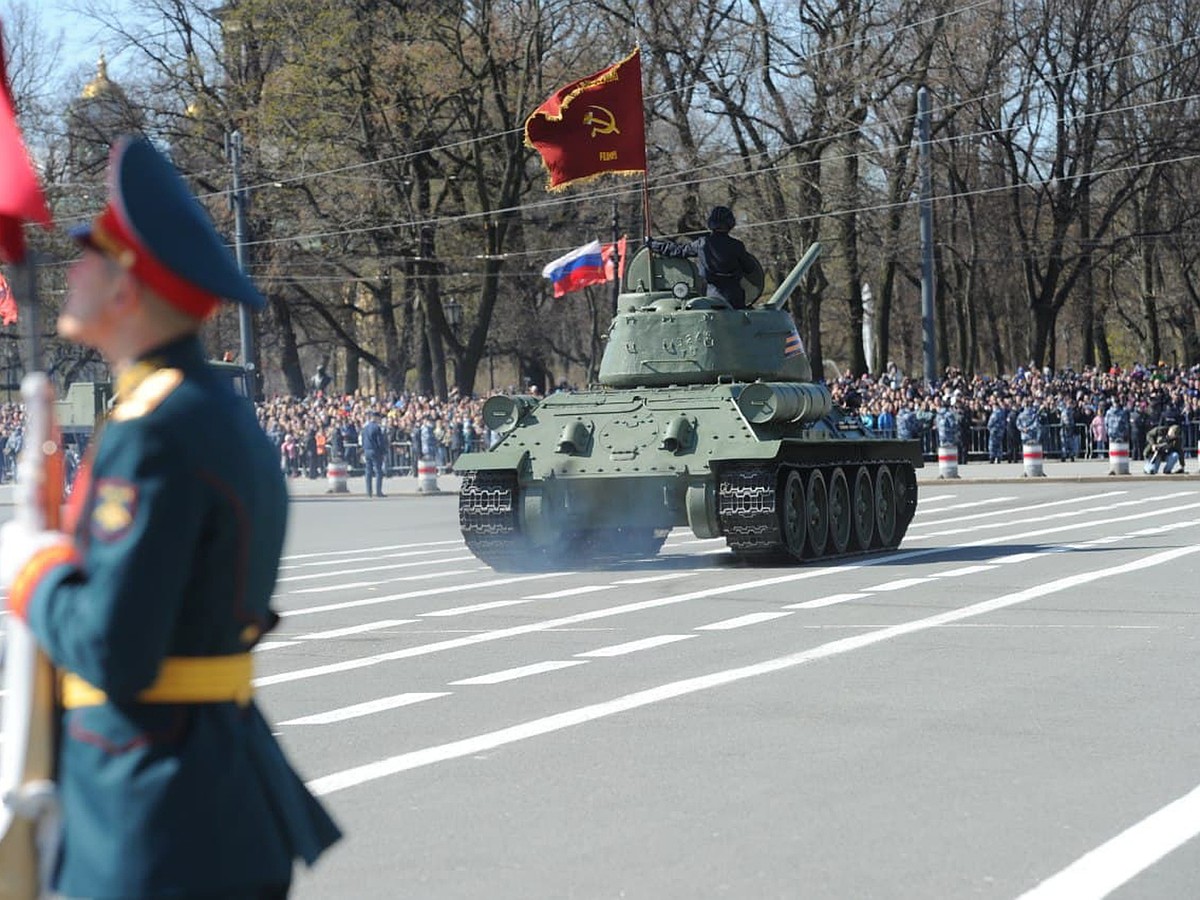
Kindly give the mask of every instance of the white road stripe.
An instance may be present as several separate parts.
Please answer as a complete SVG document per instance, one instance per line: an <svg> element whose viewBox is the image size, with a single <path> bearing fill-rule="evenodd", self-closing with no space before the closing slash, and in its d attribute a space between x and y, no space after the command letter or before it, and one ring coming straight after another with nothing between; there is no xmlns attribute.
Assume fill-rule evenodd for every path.
<svg viewBox="0 0 1200 900"><path fill-rule="evenodd" d="M354 608L402 600L419 598L493 587L498 587L527 581L558 577L567 574L562 572L550 572L510 577L498 578L473 583L452 585L347 601L291 610L283 613L287 617L307 615Z"/></svg>
<svg viewBox="0 0 1200 900"><path fill-rule="evenodd" d="M291 576L277 579L277 583L291 583L303 581L310 581L370 572L391 571L422 566L427 566L453 562L472 561L476 558L469 554L434 560L426 559L421 560L358 568L344 569L328 572Z"/></svg>
<svg viewBox="0 0 1200 900"><path fill-rule="evenodd" d="M951 535L956 537L971 532L1010 527L1023 524L1039 524L1047 521L1080 516L1097 512L1108 511L1132 506L1145 507L1151 502L1145 499L1136 499L1095 507L1028 518L995 522L911 536L916 539L924 540L934 537ZM1101 524L1118 523L1148 516L1161 515L1165 512L1175 512L1198 507L1200 503L1177 506L1169 510L1158 507L1140 515L1128 515L1079 523L1090 527ZM1057 529L1044 530L1025 533L1029 535L1045 534ZM1188 491L1174 496L1195 496L1195 492Z"/></svg>
<svg viewBox="0 0 1200 900"><path fill-rule="evenodd" d="M748 614L696 627L696 631L732 630L791 615L791 612L762 612Z"/></svg>
<svg viewBox="0 0 1200 900"><path fill-rule="evenodd" d="M788 669L988 613L1085 584L1163 564L1199 551L1199 545L1165 551L1117 566L1080 573L990 600L898 625L836 640L793 654L706 675L680 680L587 706L580 707L475 736L400 754L337 772L309 781L308 786L316 795L323 796L406 771L454 759L458 759L664 701Z"/></svg>
<svg viewBox="0 0 1200 900"><path fill-rule="evenodd" d="M650 599L502 629L472 634L418 646L257 678L254 685L262 687L359 669L393 661L421 656L532 633L536 633L625 614L672 605L707 597L737 593L741 591L762 588L880 565L889 564L946 552L945 548L930 548L924 550L904 551L839 566L808 569L780 576L756 579L738 584L716 586L682 594Z"/></svg>
<svg viewBox="0 0 1200 900"><path fill-rule="evenodd" d="M294 640L310 640L331 639L385 629L400 625L411 624L417 621L416 619L402 619L398 620L384 620L335 629L294 636Z"/></svg>
<svg viewBox="0 0 1200 900"><path fill-rule="evenodd" d="M1123 490L1117 490L1065 499L1021 506L1020 507L955 517L949 519L926 522L915 522L910 526L910 530L932 527L950 523L982 519L1008 515L1014 512L1024 513L1035 510L1054 508L1065 506L1072 506L1114 496L1119 496L1129 493ZM1079 510L1080 514L1088 510ZM919 506L917 513L921 511ZM935 513L941 510L934 510Z"/></svg>
<svg viewBox="0 0 1200 900"><path fill-rule="evenodd" d="M911 577L898 579L867 587L862 590L870 592L885 592L903 589L925 583L934 580L930 577Z"/></svg>
<svg viewBox="0 0 1200 900"><path fill-rule="evenodd" d="M257 678L254 685L262 687L355 670L385 663L573 625L714 596L727 595L867 568L1002 543L1006 541L1022 541L1041 534L1107 524L1108 520L1097 520L1013 535L993 537L959 545L953 548L939 547L901 551L836 566L812 568L784 575L713 587L676 595L650 599L543 621L478 633L398 650ZM994 557L987 562L1001 562L1020 556L1034 558L1050 552L1063 552L1061 547L1048 547L1037 553ZM1144 515L1167 515L1177 510L1157 510ZM393 598L372 598L367 603L384 602ZM351 601L356 605L365 601ZM441 589L432 593L446 592Z"/></svg>
<svg viewBox="0 0 1200 900"><path fill-rule="evenodd" d="M431 572L376 580L289 590L283 593L289 596L325 593L343 592L347 590L405 582L424 581L467 574L472 574L482 570L477 567L441 570Z"/></svg>
<svg viewBox="0 0 1200 900"><path fill-rule="evenodd" d="M1045 551L1035 551L1004 555L992 558L986 561L989 564L999 564L1018 563L1027 561L1038 558L1045 555Z"/></svg>
<svg viewBox="0 0 1200 900"><path fill-rule="evenodd" d="M527 595L521 599L529 601L547 599L555 599L605 591L613 589L614 584L598 584L596 585L585 585L543 594Z"/></svg>
<svg viewBox="0 0 1200 900"><path fill-rule="evenodd" d="M558 660L538 663L514 668L451 682L451 686L484 685L491 685L585 664L586 660Z"/></svg>
<svg viewBox="0 0 1200 900"><path fill-rule="evenodd" d="M992 570L997 567L994 565L978 564L940 572L934 573L934 577L940 578L961 577Z"/></svg>
<svg viewBox="0 0 1200 900"><path fill-rule="evenodd" d="M477 604L419 613L420 617L449 617L522 604L529 601L522 599L491 601Z"/></svg>
<svg viewBox="0 0 1200 900"><path fill-rule="evenodd" d="M267 651L297 645L298 641L280 640L278 641L263 641L254 646L253 651L258 652Z"/></svg>
<svg viewBox="0 0 1200 900"><path fill-rule="evenodd" d="M1066 868L1022 895L1018 900L1099 900L1125 884L1141 872L1200 833L1200 788L1199 786L1088 853Z"/></svg>
<svg viewBox="0 0 1200 900"><path fill-rule="evenodd" d="M921 496L919 501L922 503L930 503L948 499L952 499L956 497L956 494L943 494L941 495L935 495L927 497Z"/></svg>
<svg viewBox="0 0 1200 900"><path fill-rule="evenodd" d="M323 593L338 592L367 587L372 587L382 583L377 581L364 581L360 582L356 582L286 591L286 595L302 595L314 593Z"/></svg>
<svg viewBox="0 0 1200 900"><path fill-rule="evenodd" d="M838 593L811 600L788 605L781 607L787 610L810 609L819 608L864 598L870 595L866 593Z"/></svg>
<svg viewBox="0 0 1200 900"><path fill-rule="evenodd" d="M1015 496L1001 496L981 500L962 503L945 506L925 511L929 514L938 514L963 509L974 508L991 505L998 503L1010 501L1017 499ZM924 498L920 498L921 503L929 502ZM917 513L922 513L919 507Z"/></svg>
<svg viewBox="0 0 1200 900"><path fill-rule="evenodd" d="M624 579L613 581L612 584L617 585L633 585L646 584L682 578L695 573L691 572L673 572L670 573L644 577Z"/></svg>
<svg viewBox="0 0 1200 900"><path fill-rule="evenodd" d="M385 560L424 556L457 552L463 549L461 545L457 547L447 547L435 549L417 550L395 553L373 554L364 555L358 558L317 560L288 566L281 566L281 571L290 571L298 569L337 566L367 562L377 562ZM428 562L436 562L439 560L432 559Z"/></svg>
<svg viewBox="0 0 1200 900"><path fill-rule="evenodd" d="M286 564L294 560L319 558L318 557L376 553L396 550L453 545L463 546L463 542L460 538L452 540L444 540L365 548L360 548L344 550L333 550L291 555L280 558L282 563Z"/></svg>
<svg viewBox="0 0 1200 900"><path fill-rule="evenodd" d="M435 692L431 693L406 693L365 702L321 713L276 723L280 726L311 725L321 725L332 724L405 706L445 696L449 696L451 692Z"/></svg>
<svg viewBox="0 0 1200 900"><path fill-rule="evenodd" d="M615 657L697 637L693 634L667 634L608 646L576 654L577 657Z"/></svg>

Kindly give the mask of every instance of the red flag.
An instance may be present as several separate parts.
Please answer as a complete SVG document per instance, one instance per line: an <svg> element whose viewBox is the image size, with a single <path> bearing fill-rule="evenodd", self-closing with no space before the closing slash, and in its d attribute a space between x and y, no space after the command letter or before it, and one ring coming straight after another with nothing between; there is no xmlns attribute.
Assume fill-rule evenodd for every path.
<svg viewBox="0 0 1200 900"><path fill-rule="evenodd" d="M539 152L550 176L549 189L559 190L576 181L589 180L605 173L630 174L646 171L645 129L639 48L618 63L560 89L533 112L525 122L525 144Z"/></svg>
<svg viewBox="0 0 1200 900"><path fill-rule="evenodd" d="M603 249L605 280L609 282L613 281L624 276L626 267L627 255L626 250L627 236L623 235L616 244L610 243L604 243ZM614 273L613 267L614 259L614 250L619 257L618 266L618 271Z"/></svg>
<svg viewBox="0 0 1200 900"><path fill-rule="evenodd" d="M3 33L0 29L0 260L15 263L23 260L25 253L23 226L25 222L37 222L48 228L53 222L17 124L15 109L4 62Z"/></svg>
<svg viewBox="0 0 1200 900"><path fill-rule="evenodd" d="M18 322L18 307L3 273L0 273L0 325L6 326Z"/></svg>

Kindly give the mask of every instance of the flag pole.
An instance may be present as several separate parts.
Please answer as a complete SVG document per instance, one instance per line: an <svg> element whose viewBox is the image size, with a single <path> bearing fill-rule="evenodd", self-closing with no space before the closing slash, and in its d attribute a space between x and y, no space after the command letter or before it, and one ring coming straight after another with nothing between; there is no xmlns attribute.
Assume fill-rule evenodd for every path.
<svg viewBox="0 0 1200 900"><path fill-rule="evenodd" d="M621 254L619 230L618 205L617 199L614 195L612 202L612 245L611 260L613 268L612 307L613 316L617 315L621 286Z"/></svg>

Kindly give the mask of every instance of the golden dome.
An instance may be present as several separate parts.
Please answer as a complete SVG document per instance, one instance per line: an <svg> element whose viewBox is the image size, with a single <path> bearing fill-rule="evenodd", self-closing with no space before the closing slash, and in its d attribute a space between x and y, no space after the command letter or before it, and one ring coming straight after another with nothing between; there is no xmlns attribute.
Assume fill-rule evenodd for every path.
<svg viewBox="0 0 1200 900"><path fill-rule="evenodd" d="M80 94L83 99L93 99L105 93L110 93L116 87L109 78L107 72L107 63L103 51L98 60L96 77L85 86Z"/></svg>

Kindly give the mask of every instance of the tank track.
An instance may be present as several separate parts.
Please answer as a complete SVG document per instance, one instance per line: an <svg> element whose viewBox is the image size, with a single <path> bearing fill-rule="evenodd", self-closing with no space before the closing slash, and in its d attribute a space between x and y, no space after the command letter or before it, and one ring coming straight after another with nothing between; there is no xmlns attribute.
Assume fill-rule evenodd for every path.
<svg viewBox="0 0 1200 900"><path fill-rule="evenodd" d="M917 485L911 461L900 459L861 463L850 461L805 465L774 460L756 464L738 464L723 468L718 474L717 513L721 530L733 555L747 562L801 562L837 559L899 546L916 510ZM660 548L666 536L619 529L612 533L562 533L552 546L535 546L522 530L518 512L520 486L515 470L487 470L464 473L459 499L459 526L468 549L479 559L498 571L531 571L566 564L573 565L651 556ZM839 552L831 541L823 541L820 553L807 548L799 554L789 549L784 525L785 515L780 503L788 474L797 471L807 485L814 471L828 477L839 467L847 474L862 466L868 467L873 485L882 466L887 467L895 482L895 527L893 536L884 543L876 539L867 547L857 545L852 537L845 549ZM821 529L828 530L828 512Z"/></svg>
<svg viewBox="0 0 1200 900"><path fill-rule="evenodd" d="M518 487L517 472L509 470L467 472L463 477L459 497L459 525L467 547L477 558L498 570L512 570L530 553L527 537L520 532L516 506Z"/></svg>
<svg viewBox="0 0 1200 900"><path fill-rule="evenodd" d="M740 464L726 467L719 472L717 490L717 514L721 530L731 551L739 558L748 562L794 562L839 559L899 546L915 513L917 501L917 484L912 462L904 459L865 462L847 461L805 465L776 460L755 464ZM799 556L788 548L783 527L784 516L780 502L786 478L791 471L799 472L806 484L812 471L821 471L825 477L840 467L848 474L861 466L869 467L873 486L880 468L887 465L895 482L895 535L884 544L876 540L868 547L856 546L853 536L846 549L839 553L827 540L821 553L805 553Z"/></svg>
<svg viewBox="0 0 1200 900"><path fill-rule="evenodd" d="M508 469L467 472L463 477L459 498L459 524L466 546L476 557L498 571L522 571L541 570L563 565L575 566L655 556L665 540L666 530L661 533L645 528L627 528L559 533L553 545L536 546L522 530L517 512L520 488L516 472Z"/></svg>

